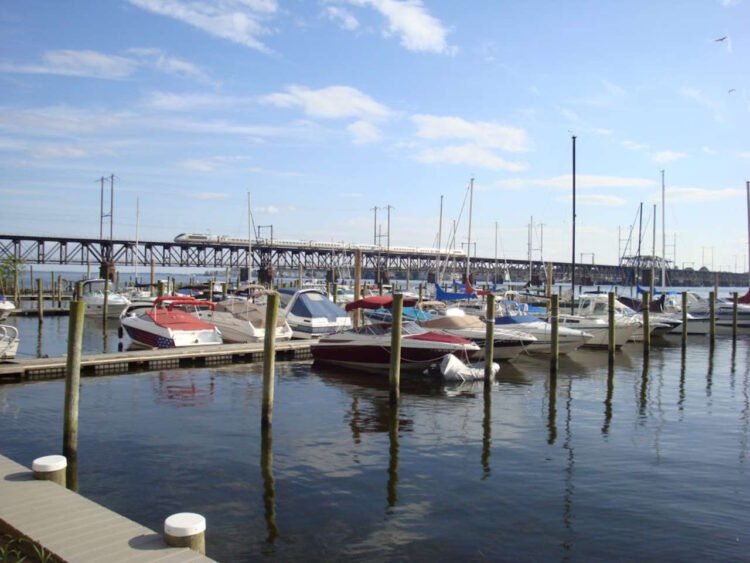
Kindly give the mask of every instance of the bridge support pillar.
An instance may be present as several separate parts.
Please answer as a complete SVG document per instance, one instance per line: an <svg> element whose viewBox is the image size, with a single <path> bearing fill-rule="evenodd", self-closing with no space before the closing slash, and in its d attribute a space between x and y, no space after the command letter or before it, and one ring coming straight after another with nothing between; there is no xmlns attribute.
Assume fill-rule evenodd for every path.
<svg viewBox="0 0 750 563"><path fill-rule="evenodd" d="M115 281L116 268L114 262L101 262L99 269L99 274L100 278L104 279L108 279L113 282Z"/></svg>

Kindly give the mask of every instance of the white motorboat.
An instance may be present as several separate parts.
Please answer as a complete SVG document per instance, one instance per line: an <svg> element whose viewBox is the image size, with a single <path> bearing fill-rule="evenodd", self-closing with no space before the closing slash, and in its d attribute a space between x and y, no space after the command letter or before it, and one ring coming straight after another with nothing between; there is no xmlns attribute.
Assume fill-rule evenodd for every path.
<svg viewBox="0 0 750 563"><path fill-rule="evenodd" d="M521 305L514 301L501 301L499 310L500 314L496 316L495 321L496 327L503 328L510 328L531 334L538 340L527 347L527 353L551 353L551 334L552 324L536 316L527 314ZM592 335L585 331L560 325L558 329L558 352L563 355L571 353L585 344L592 339Z"/></svg>
<svg viewBox="0 0 750 563"><path fill-rule="evenodd" d="M392 325L388 323L367 324L367 325L323 336L311 345L311 353L316 362L359 369L380 371L389 369L391 360ZM447 354L453 354L465 362L471 361L480 350L479 346L467 339L451 335L428 330L412 322L404 322L402 326L400 367L402 371L421 371L439 364Z"/></svg>
<svg viewBox="0 0 750 563"><path fill-rule="evenodd" d="M176 347L223 344L221 332L213 325L198 318L192 314L197 309L214 307L213 303L189 297L166 296L157 298L152 305L134 306L124 311L121 320L122 327L136 344L151 348L171 348Z"/></svg>
<svg viewBox="0 0 750 563"><path fill-rule="evenodd" d="M200 308L196 314L199 318L216 326L220 331L225 342L235 342L239 343L264 341L266 331L266 304L254 303L250 300L240 299L228 299L215 304L215 309L205 308ZM276 340L287 340L292 338L293 331L283 316L279 315L277 319L275 335Z"/></svg>
<svg viewBox="0 0 750 563"><path fill-rule="evenodd" d="M105 279L94 279L83 281L82 298L85 303L85 315L97 315L101 316L103 313L105 297ZM114 318L120 317L122 312L132 303L127 297L109 289L106 294L107 308L107 318Z"/></svg>
<svg viewBox="0 0 750 563"><path fill-rule="evenodd" d="M11 301L7 299L5 295L0 294L0 321L4 321L9 317L11 312L15 309L15 304Z"/></svg>
<svg viewBox="0 0 750 563"><path fill-rule="evenodd" d="M0 325L0 360L11 359L15 358L19 344L18 331L16 327L9 325Z"/></svg>
<svg viewBox="0 0 750 563"><path fill-rule="evenodd" d="M296 289L292 288L283 288L279 290L280 300L280 316L286 319L293 332L293 338L304 339L319 338L324 335L352 328L352 321L348 314L340 307L331 301L324 290L313 288Z"/></svg>
<svg viewBox="0 0 750 563"><path fill-rule="evenodd" d="M421 326L430 330L441 332L468 339L474 342L480 347L480 351L477 355L478 360L483 358L486 340L486 322L475 315L468 315L464 313L437 317L420 322ZM497 360L509 360L516 357L537 342L537 338L529 333L518 330L507 329L495 326L494 333L493 358Z"/></svg>

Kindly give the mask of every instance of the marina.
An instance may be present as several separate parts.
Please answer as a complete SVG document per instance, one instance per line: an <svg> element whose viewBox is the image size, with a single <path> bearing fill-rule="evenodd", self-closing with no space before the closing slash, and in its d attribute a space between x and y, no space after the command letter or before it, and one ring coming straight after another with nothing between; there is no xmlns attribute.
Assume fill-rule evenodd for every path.
<svg viewBox="0 0 750 563"><path fill-rule="evenodd" d="M149 529L159 530L165 514L189 510L207 517L206 555L214 560L299 559L325 560L402 558L587 559L658 557L741 559L748 542L744 481L750 446L750 336L720 333L712 345L707 335L690 335L683 349L679 335L655 338L646 357L641 343L628 342L619 348L611 365L605 350L578 348L561 357L554 377L547 356L521 354L503 363L487 388L482 381L457 383L416 374L402 376L399 404L390 403L388 376L312 363L309 340L287 340L276 343L276 400L272 429L261 430L263 347L259 343L126 351L130 344L117 336L117 323L88 318L84 324L77 484L81 495ZM26 381L0 385L0 422L7 430L0 439L1 454L26 467L37 457L58 451L68 317L50 317L41 326L35 317L11 316L23 339L17 362L0 364L0 370L22 369Z"/></svg>

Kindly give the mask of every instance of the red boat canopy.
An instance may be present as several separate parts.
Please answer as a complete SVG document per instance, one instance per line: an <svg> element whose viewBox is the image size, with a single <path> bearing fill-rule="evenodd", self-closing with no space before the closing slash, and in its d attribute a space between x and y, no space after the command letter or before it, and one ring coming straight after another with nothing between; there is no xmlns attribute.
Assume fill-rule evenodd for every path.
<svg viewBox="0 0 750 563"><path fill-rule="evenodd" d="M393 301L393 295L383 295L381 296L369 296L350 303L346 304L345 309L348 312L357 309L368 309L391 308ZM403 306L413 306L417 304L418 299L404 297Z"/></svg>
<svg viewBox="0 0 750 563"><path fill-rule="evenodd" d="M738 298L738 302L741 303L746 304L750 304L750 288L747 293L743 296Z"/></svg>

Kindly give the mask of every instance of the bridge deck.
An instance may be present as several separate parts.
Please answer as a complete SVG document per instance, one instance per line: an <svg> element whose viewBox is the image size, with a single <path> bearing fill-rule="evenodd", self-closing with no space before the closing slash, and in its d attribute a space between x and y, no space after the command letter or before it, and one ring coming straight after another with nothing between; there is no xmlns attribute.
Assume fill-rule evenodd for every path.
<svg viewBox="0 0 750 563"><path fill-rule="evenodd" d="M28 468L0 455L0 519L13 528L65 561L90 562L106 561L112 563L120 561L199 562L213 561L190 549L168 547L161 535L63 487L50 481L35 480Z"/></svg>

